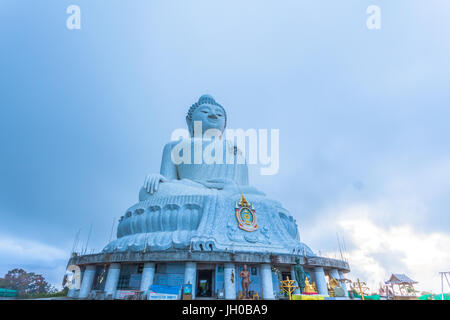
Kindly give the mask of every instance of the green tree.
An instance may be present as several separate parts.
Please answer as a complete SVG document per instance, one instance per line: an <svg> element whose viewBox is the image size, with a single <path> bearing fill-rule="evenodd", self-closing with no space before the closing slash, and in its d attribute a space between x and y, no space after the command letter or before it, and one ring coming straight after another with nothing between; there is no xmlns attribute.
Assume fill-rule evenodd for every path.
<svg viewBox="0 0 450 320"><path fill-rule="evenodd" d="M7 289L18 290L18 295L23 297L43 294L50 293L55 291L48 283L42 275L33 273L34 272L28 273L25 270L16 268L8 272L3 279L0 279L0 286Z"/></svg>

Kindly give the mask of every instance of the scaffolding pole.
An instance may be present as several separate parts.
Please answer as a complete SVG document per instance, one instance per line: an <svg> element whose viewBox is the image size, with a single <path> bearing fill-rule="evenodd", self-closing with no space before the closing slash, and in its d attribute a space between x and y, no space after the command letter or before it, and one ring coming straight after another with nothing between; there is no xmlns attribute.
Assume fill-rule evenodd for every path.
<svg viewBox="0 0 450 320"><path fill-rule="evenodd" d="M450 289L450 283L447 277L447 274L450 274L450 271L446 272L439 272L439 273L441 276L441 297L443 301L444 299L444 276L446 280L449 287Z"/></svg>

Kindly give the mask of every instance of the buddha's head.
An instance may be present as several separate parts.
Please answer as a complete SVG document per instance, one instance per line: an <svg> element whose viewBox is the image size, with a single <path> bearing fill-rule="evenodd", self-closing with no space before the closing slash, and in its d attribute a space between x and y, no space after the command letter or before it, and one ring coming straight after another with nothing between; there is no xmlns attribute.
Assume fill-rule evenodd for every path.
<svg viewBox="0 0 450 320"><path fill-rule="evenodd" d="M197 102L193 104L190 108L186 117L186 120L190 134L194 137L194 122L198 121L202 123L202 129L203 133L210 129L216 129L223 133L226 126L226 114L225 110L221 105L216 102L212 96L208 95L202 95Z"/></svg>

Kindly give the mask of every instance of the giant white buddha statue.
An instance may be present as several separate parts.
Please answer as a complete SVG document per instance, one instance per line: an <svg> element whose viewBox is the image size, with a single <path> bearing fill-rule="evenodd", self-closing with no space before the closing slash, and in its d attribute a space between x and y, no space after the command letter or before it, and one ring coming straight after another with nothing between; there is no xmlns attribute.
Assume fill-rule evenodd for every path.
<svg viewBox="0 0 450 320"><path fill-rule="evenodd" d="M248 166L239 149L222 135L227 125L227 116L224 108L209 95L204 95L190 107L186 119L191 137L167 143L164 148L160 173L147 175L139 194L139 202L127 210L120 220L117 233L117 239L111 242L104 248L104 252L143 251L153 251L185 249L208 251L247 252L258 253L315 255L306 245L301 243L296 222L286 209L278 202L267 198L264 193L249 185ZM197 150L201 155L211 154L215 161L196 160ZM215 132L215 139L205 139L206 132Z"/></svg>

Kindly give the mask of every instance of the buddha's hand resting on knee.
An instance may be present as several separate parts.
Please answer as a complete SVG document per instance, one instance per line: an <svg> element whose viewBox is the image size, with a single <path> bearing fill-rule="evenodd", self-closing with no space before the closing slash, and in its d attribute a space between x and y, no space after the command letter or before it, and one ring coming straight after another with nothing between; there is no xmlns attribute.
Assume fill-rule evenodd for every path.
<svg viewBox="0 0 450 320"><path fill-rule="evenodd" d="M160 182L164 182L168 180L163 176L160 174L149 174L145 179L143 187L145 188L147 192L151 194L155 193L158 189L159 185Z"/></svg>

